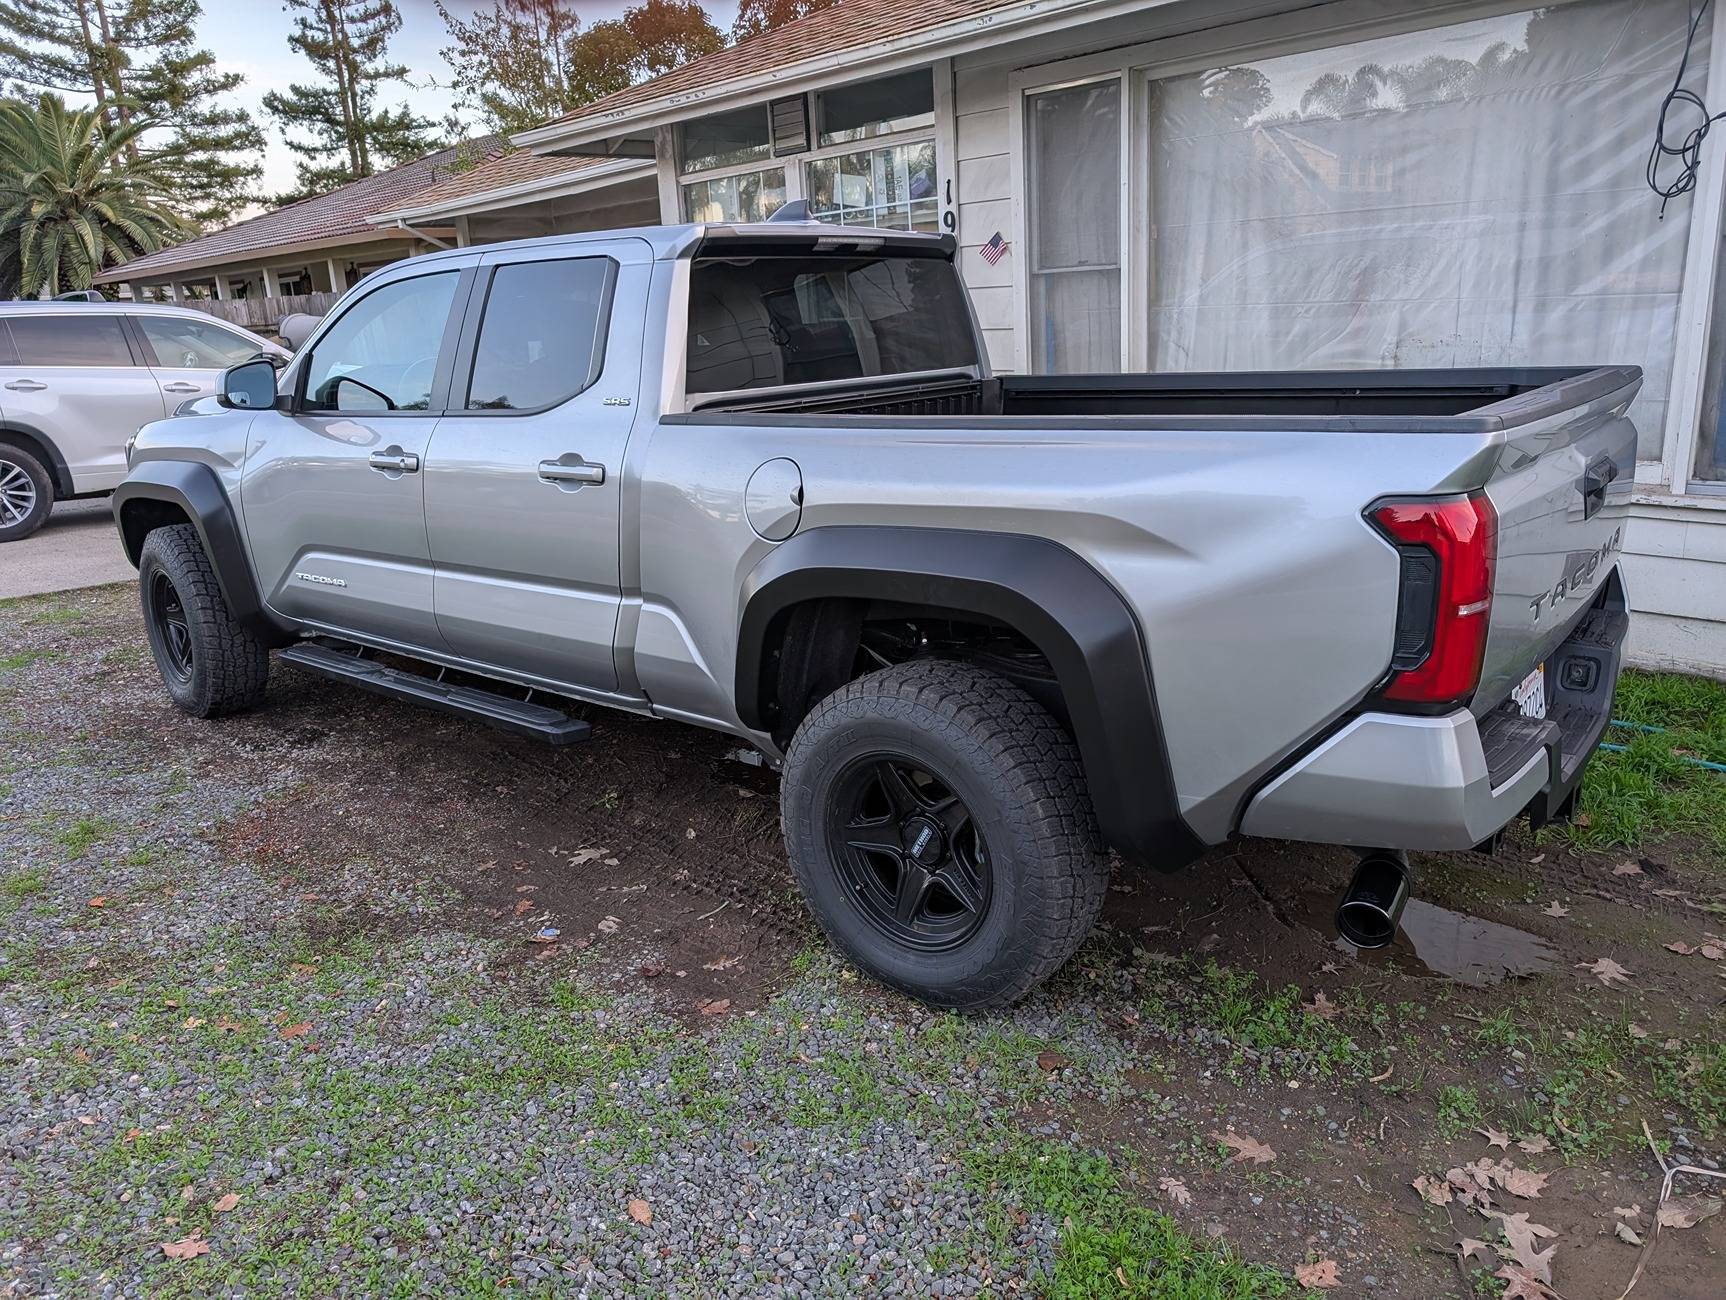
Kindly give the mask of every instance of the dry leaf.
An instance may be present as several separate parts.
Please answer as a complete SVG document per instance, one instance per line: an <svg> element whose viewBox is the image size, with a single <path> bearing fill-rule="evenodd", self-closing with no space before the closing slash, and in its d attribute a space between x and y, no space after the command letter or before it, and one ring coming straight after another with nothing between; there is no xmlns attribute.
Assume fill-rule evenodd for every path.
<svg viewBox="0 0 1726 1300"><path fill-rule="evenodd" d="M1563 918L1570 916L1570 909L1561 905L1558 901L1554 900L1546 907L1540 910L1545 914L1557 918Z"/></svg>
<svg viewBox="0 0 1726 1300"><path fill-rule="evenodd" d="M1627 1026L1627 1033L1634 1039L1646 1039L1648 1036L1648 1030L1644 1027L1634 1022L1630 1022Z"/></svg>
<svg viewBox="0 0 1726 1300"><path fill-rule="evenodd" d="M573 865L582 865L603 858L609 853L608 849L585 848L573 852L568 857L568 861Z"/></svg>
<svg viewBox="0 0 1726 1300"><path fill-rule="evenodd" d="M1324 991L1320 991L1314 995L1312 1002L1303 1004L1302 1009L1308 1013L1325 1020L1334 1020L1340 1013L1340 1008L1330 1001Z"/></svg>
<svg viewBox="0 0 1726 1300"><path fill-rule="evenodd" d="M1454 1198L1454 1191L1448 1183L1435 1180L1423 1174L1415 1179L1412 1185L1424 1201L1435 1206L1441 1206L1450 1203Z"/></svg>
<svg viewBox="0 0 1726 1300"><path fill-rule="evenodd" d="M1657 1221L1662 1228L1689 1229L1721 1212L1723 1202L1721 1197L1698 1195L1675 1198L1660 1208L1657 1214Z"/></svg>
<svg viewBox="0 0 1726 1300"><path fill-rule="evenodd" d="M184 1261L208 1254L210 1249L208 1242L194 1233L178 1241L160 1244L159 1248L168 1259Z"/></svg>
<svg viewBox="0 0 1726 1300"><path fill-rule="evenodd" d="M1663 945L1666 949L1679 955L1693 955L1699 950L1695 947L1682 941L1675 941Z"/></svg>
<svg viewBox="0 0 1726 1300"><path fill-rule="evenodd" d="M1613 869L1614 876L1631 876L1643 874L1643 869L1637 862L1627 860L1616 865Z"/></svg>
<svg viewBox="0 0 1726 1300"><path fill-rule="evenodd" d="M1036 1056L1036 1064L1039 1069L1045 1072L1054 1072L1068 1067L1071 1063L1070 1059L1059 1052L1047 1049Z"/></svg>
<svg viewBox="0 0 1726 1300"><path fill-rule="evenodd" d="M1490 1128L1476 1129L1481 1136L1485 1137L1491 1147L1508 1150L1511 1140L1509 1134Z"/></svg>
<svg viewBox="0 0 1726 1300"><path fill-rule="evenodd" d="M609 934L618 932L620 924L620 919L614 916L608 915L597 923L596 928L599 932Z"/></svg>
<svg viewBox="0 0 1726 1300"><path fill-rule="evenodd" d="M230 1192L223 1195L213 1203L212 1210L216 1213L227 1213L237 1207L241 1199L238 1194Z"/></svg>
<svg viewBox="0 0 1726 1300"><path fill-rule="evenodd" d="M722 1015L730 1009L731 1001L727 998L706 1000L698 1004L701 1014L709 1016Z"/></svg>
<svg viewBox="0 0 1726 1300"><path fill-rule="evenodd" d="M1712 942L1703 944L1699 950L1700 954L1709 961L1719 961L1726 958L1726 946Z"/></svg>
<svg viewBox="0 0 1726 1300"><path fill-rule="evenodd" d="M1513 1168L1501 1179L1501 1186L1512 1195L1524 1199L1538 1198L1551 1175Z"/></svg>
<svg viewBox="0 0 1726 1300"><path fill-rule="evenodd" d="M280 1036L287 1041L310 1033L313 1025L309 1022L302 1022L283 1027L280 1031Z"/></svg>
<svg viewBox="0 0 1726 1300"><path fill-rule="evenodd" d="M1159 1189L1171 1200L1176 1204L1183 1207L1192 1205L1192 1198L1191 1193L1183 1182L1171 1177L1162 1177L1158 1183Z"/></svg>
<svg viewBox="0 0 1726 1300"><path fill-rule="evenodd" d="M639 1198L631 1198L627 1204L627 1213L632 1220L639 1224L646 1225L651 1224L653 1217L652 1209L648 1202Z"/></svg>
<svg viewBox="0 0 1726 1300"><path fill-rule="evenodd" d="M1296 1266L1295 1273L1296 1280L1304 1289L1329 1289L1339 1286L1341 1281L1337 1263L1329 1258Z"/></svg>
<svg viewBox="0 0 1726 1300"><path fill-rule="evenodd" d="M1636 1218L1640 1216L1641 1208L1639 1203L1633 1203L1632 1207L1614 1207L1613 1212L1615 1215L1632 1218Z"/></svg>
<svg viewBox="0 0 1726 1300"><path fill-rule="evenodd" d="M1252 1137L1237 1134L1231 1127L1226 1133L1219 1133L1213 1130L1209 1136L1236 1152L1230 1159L1229 1163L1251 1162L1257 1164L1269 1163L1274 1160L1276 1154L1272 1148Z"/></svg>
<svg viewBox="0 0 1726 1300"><path fill-rule="evenodd" d="M1517 1141L1517 1147L1525 1153L1534 1154L1545 1153L1551 1149L1551 1145L1547 1138L1541 1135L1537 1135Z"/></svg>
<svg viewBox="0 0 1726 1300"><path fill-rule="evenodd" d="M1550 1247L1543 1253L1538 1250L1536 1244L1538 1240L1556 1237L1555 1231L1542 1225L1531 1223L1527 1214L1508 1215L1493 1210L1492 1216L1498 1218L1517 1264L1535 1279L1548 1284L1551 1280L1551 1261L1557 1247Z"/></svg>
<svg viewBox="0 0 1726 1300"><path fill-rule="evenodd" d="M1558 1300L1557 1294L1536 1274L1513 1265L1505 1265L1493 1276L1506 1281L1507 1285L1501 1295L1501 1300Z"/></svg>
<svg viewBox="0 0 1726 1300"><path fill-rule="evenodd" d="M1632 1228L1621 1220L1616 1220L1614 1226L1614 1234L1616 1238L1634 1247L1641 1247L1644 1243L1642 1237Z"/></svg>
<svg viewBox="0 0 1726 1300"><path fill-rule="evenodd" d="M1627 984L1632 973L1609 957L1602 957L1591 963L1577 963L1578 968L1583 969L1596 976L1602 985L1611 987L1614 983Z"/></svg>
<svg viewBox="0 0 1726 1300"><path fill-rule="evenodd" d="M709 963L704 964L703 969L710 971L724 971L740 963L742 959L740 954L721 958Z"/></svg>
<svg viewBox="0 0 1726 1300"><path fill-rule="evenodd" d="M1488 1267L1497 1261L1496 1250L1485 1241L1463 1237L1458 1244L1459 1254L1463 1260L1474 1260Z"/></svg>
<svg viewBox="0 0 1726 1300"><path fill-rule="evenodd" d="M520 917L525 915L533 909L534 905L534 901L528 898L524 898L515 903L513 911L515 916Z"/></svg>
<svg viewBox="0 0 1726 1300"><path fill-rule="evenodd" d="M181 1199L183 1203L189 1203L193 1200L195 1193L192 1184L187 1184L182 1188Z"/></svg>

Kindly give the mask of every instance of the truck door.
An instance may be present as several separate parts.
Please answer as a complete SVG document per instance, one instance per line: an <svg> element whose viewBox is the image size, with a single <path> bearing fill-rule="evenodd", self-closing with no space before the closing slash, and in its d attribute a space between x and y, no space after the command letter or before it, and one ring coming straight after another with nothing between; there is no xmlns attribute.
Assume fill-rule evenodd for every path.
<svg viewBox="0 0 1726 1300"><path fill-rule="evenodd" d="M498 252L483 257L464 327L446 413L433 437L424 477L438 627L448 647L463 657L541 680L603 693L617 688L613 646L620 604L620 508L624 454L638 397L644 309L652 258L645 241L629 240Z"/></svg>
<svg viewBox="0 0 1726 1300"><path fill-rule="evenodd" d="M350 301L284 377L296 393L292 410L261 410L252 423L241 494L245 525L258 578L269 604L287 617L409 648L443 649L433 614L431 565L425 530L423 473L426 451L443 405L468 276L442 259L425 272L387 280Z"/></svg>

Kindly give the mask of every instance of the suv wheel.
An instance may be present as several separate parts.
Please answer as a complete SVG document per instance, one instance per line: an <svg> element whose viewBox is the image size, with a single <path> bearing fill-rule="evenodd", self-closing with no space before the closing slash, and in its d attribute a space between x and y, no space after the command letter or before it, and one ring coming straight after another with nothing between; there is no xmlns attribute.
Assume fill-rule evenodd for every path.
<svg viewBox="0 0 1726 1300"><path fill-rule="evenodd" d="M149 533L140 554L139 567L142 608L152 652L170 696L181 710L197 717L211 717L246 709L261 700L268 679L268 651L233 618L195 527L187 524L159 528Z"/></svg>
<svg viewBox="0 0 1726 1300"><path fill-rule="evenodd" d="M956 663L922 660L855 679L819 703L799 727L786 758L781 797L783 827L793 870L823 930L851 961L881 981L937 1006L973 1009L1009 1004L1059 969L1089 934L1104 902L1109 871L1075 746L1057 721L1018 686L998 675Z"/></svg>
<svg viewBox="0 0 1726 1300"><path fill-rule="evenodd" d="M19 540L34 533L48 518L54 499L53 482L46 469L34 455L13 443L0 441L0 543Z"/></svg>

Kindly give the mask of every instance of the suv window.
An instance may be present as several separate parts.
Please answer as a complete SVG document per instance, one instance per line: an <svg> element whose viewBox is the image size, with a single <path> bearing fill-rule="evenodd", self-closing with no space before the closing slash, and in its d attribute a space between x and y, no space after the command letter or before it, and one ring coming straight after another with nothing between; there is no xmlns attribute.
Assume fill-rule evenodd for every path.
<svg viewBox="0 0 1726 1300"><path fill-rule="evenodd" d="M26 366L72 366L131 367L134 363L120 319L114 315L71 313L60 315L40 315L20 313L7 318L18 356L18 364Z"/></svg>
<svg viewBox="0 0 1726 1300"><path fill-rule="evenodd" d="M391 282L369 293L346 311L317 343L307 363L305 398L307 409L330 411L428 410L439 353L459 277L457 270Z"/></svg>
<svg viewBox="0 0 1726 1300"><path fill-rule="evenodd" d="M978 358L972 322L953 266L944 259L928 257L832 256L769 257L696 260L692 273L686 391L704 393L975 366Z"/></svg>
<svg viewBox="0 0 1726 1300"><path fill-rule="evenodd" d="M177 317L140 315L136 318L147 341L153 364L164 368L209 369L230 367L258 355L260 348L251 340L215 325Z"/></svg>
<svg viewBox="0 0 1726 1300"><path fill-rule="evenodd" d="M564 401L590 386L597 377L610 260L591 258L539 261L499 266L493 274L478 338L466 405L470 409L532 410Z"/></svg>

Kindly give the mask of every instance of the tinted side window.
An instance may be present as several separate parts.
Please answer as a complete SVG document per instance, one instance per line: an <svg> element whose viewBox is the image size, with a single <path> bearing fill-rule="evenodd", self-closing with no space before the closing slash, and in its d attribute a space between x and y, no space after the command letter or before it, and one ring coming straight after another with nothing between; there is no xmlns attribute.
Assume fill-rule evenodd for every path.
<svg viewBox="0 0 1726 1300"><path fill-rule="evenodd" d="M250 340L214 325L175 317L139 316L138 321L148 343L153 364L165 368L226 368L257 355L260 349Z"/></svg>
<svg viewBox="0 0 1726 1300"><path fill-rule="evenodd" d="M9 322L20 364L27 366L133 366L133 361L120 320L117 316L92 314L38 315L20 313L11 317Z"/></svg>
<svg viewBox="0 0 1726 1300"><path fill-rule="evenodd" d="M305 402L309 410L339 411L428 410L438 356L460 273L452 271L392 282L369 293L346 311L317 343L307 363Z"/></svg>
<svg viewBox="0 0 1726 1300"><path fill-rule="evenodd" d="M498 267L492 278L479 334L467 402L468 409L532 410L564 401L596 380L607 307L606 292L612 262L602 257L511 264Z"/></svg>
<svg viewBox="0 0 1726 1300"><path fill-rule="evenodd" d="M979 362L972 324L954 266L941 258L812 256L697 260L692 271L686 388L692 394L975 366Z"/></svg>

